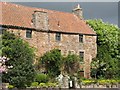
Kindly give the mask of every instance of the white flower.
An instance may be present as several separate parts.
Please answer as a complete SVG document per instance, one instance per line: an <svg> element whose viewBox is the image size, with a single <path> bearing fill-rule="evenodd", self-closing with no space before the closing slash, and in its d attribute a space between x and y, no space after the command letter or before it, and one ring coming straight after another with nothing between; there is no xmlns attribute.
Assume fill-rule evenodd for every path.
<svg viewBox="0 0 120 90"><path fill-rule="evenodd" d="M14 67L12 66L8 66L9 69Z"/></svg>

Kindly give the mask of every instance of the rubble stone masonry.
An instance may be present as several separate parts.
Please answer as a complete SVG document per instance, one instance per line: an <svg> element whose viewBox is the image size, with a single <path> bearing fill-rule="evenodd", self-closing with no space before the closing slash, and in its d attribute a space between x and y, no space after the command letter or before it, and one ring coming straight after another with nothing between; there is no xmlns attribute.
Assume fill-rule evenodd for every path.
<svg viewBox="0 0 120 90"><path fill-rule="evenodd" d="M81 51L84 52L84 61L81 66L82 69L83 67L84 73L84 77L89 78L90 76L90 64L92 60L92 58L96 57L97 51L96 36L94 35L83 35L83 43L81 42L79 42L79 34L61 33L61 41L56 41L55 34L56 36L56 32L50 32L34 31L33 29L32 34L32 38L26 38L26 30L18 29L20 30L16 29L9 29L9 31L15 33L17 35L18 35L26 41L30 43L29 44L33 47L36 48L36 55L40 57L42 55L46 52L55 48L57 48L62 51L60 52L64 55L67 55L69 52L70 51L74 52L75 54L79 55L80 50Z"/></svg>

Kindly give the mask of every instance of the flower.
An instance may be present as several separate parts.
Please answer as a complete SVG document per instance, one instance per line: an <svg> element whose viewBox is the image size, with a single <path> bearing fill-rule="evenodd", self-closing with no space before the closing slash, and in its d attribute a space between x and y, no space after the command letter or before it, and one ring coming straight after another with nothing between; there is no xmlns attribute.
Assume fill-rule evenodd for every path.
<svg viewBox="0 0 120 90"><path fill-rule="evenodd" d="M4 56L2 58L0 55L0 73L8 71L7 70L7 65L6 67L5 62L9 60L10 59ZM13 66L10 66L10 68L13 68Z"/></svg>

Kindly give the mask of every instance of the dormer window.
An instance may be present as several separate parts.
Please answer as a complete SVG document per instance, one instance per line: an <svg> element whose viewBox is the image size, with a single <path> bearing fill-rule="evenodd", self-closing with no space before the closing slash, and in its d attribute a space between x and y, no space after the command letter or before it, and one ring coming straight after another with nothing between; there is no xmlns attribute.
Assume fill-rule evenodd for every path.
<svg viewBox="0 0 120 90"><path fill-rule="evenodd" d="M26 38L32 38L32 30L26 30Z"/></svg>
<svg viewBox="0 0 120 90"><path fill-rule="evenodd" d="M61 41L61 33L56 33L56 41Z"/></svg>
<svg viewBox="0 0 120 90"><path fill-rule="evenodd" d="M83 43L83 35L79 34L79 42Z"/></svg>

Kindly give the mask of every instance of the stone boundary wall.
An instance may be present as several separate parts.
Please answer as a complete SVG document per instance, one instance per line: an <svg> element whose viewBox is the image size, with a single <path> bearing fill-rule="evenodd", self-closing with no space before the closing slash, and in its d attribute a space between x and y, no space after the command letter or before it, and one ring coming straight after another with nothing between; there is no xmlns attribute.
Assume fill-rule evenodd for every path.
<svg viewBox="0 0 120 90"><path fill-rule="evenodd" d="M96 88L88 88L76 89L71 89L59 88L31 88L27 89L0 89L3 90L120 90L120 88L98 88L100 89Z"/></svg>

